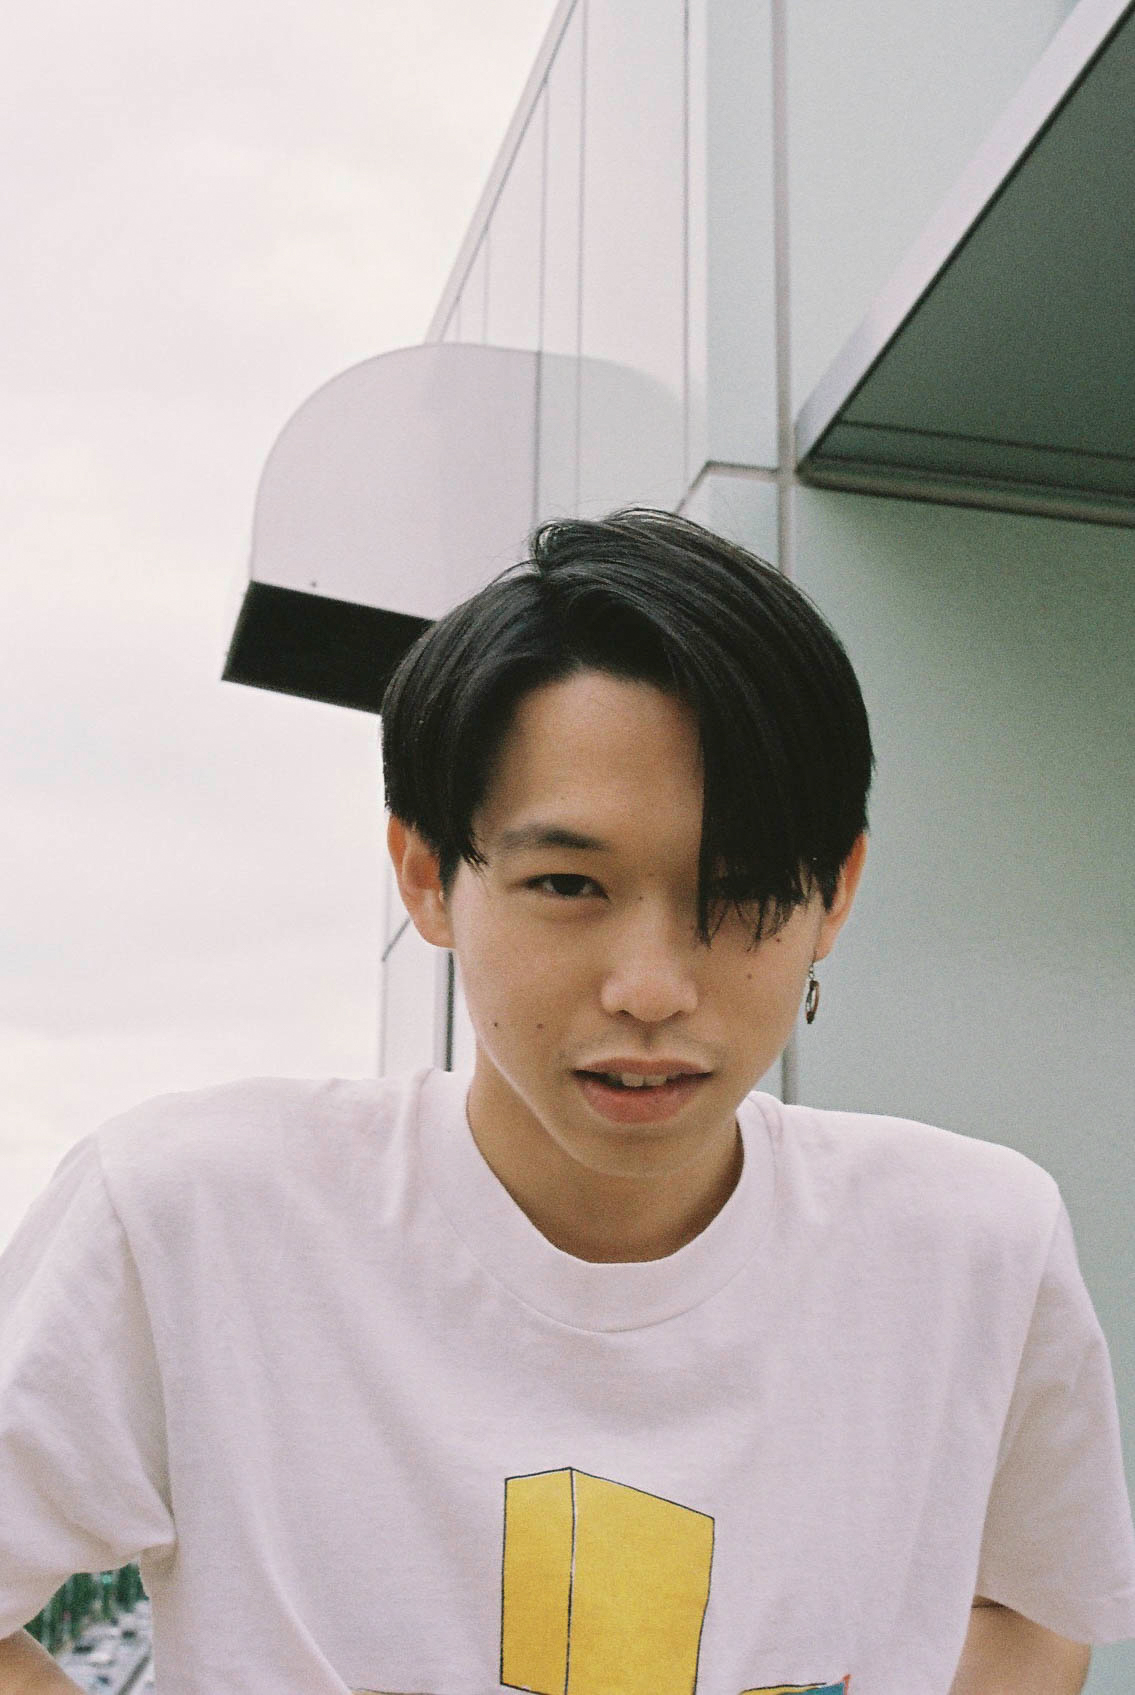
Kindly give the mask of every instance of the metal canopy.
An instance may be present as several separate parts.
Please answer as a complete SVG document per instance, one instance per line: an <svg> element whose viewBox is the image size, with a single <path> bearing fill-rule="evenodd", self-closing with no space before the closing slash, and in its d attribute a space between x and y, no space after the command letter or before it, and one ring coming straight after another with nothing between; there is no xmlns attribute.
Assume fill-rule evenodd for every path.
<svg viewBox="0 0 1135 1695"><path fill-rule="evenodd" d="M222 678L377 713L388 679L409 646L428 625L527 554L528 536L537 517L541 392L548 418L550 395L576 394L584 376L598 419L605 420L607 456L627 491L657 486L659 449L681 441L681 409L668 389L632 368L607 361L472 344L434 343L390 352L355 366L321 387L286 424L266 463L256 498L250 572Z"/></svg>
<svg viewBox="0 0 1135 1695"><path fill-rule="evenodd" d="M417 635L439 616L523 555L534 511L537 355L531 351L429 343L363 361L325 384L291 418L272 449L261 478L255 506L250 574L222 678L377 713L389 676Z"/></svg>
<svg viewBox="0 0 1135 1695"><path fill-rule="evenodd" d="M796 430L799 475L815 484L1135 525L1135 0L1081 0L931 224L803 407Z"/></svg>

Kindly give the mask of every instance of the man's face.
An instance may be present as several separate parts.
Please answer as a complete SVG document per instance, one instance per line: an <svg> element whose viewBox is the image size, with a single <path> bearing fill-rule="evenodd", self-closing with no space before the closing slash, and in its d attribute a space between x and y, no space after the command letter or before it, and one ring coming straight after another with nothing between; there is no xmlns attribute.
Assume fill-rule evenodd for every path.
<svg viewBox="0 0 1135 1695"><path fill-rule="evenodd" d="M736 1106L782 1051L795 1021L812 959L828 951L837 928L816 896L779 933L753 946L754 925L731 910L708 946L696 935L702 780L697 725L687 706L649 685L589 671L540 688L520 701L474 830L486 867L460 865L436 940L455 947L477 1045L475 1080L469 1098L470 1121L484 1152L526 1146L566 1177L652 1178L704 1171L734 1155ZM632 1089L597 1075L631 1072L682 1080Z"/></svg>

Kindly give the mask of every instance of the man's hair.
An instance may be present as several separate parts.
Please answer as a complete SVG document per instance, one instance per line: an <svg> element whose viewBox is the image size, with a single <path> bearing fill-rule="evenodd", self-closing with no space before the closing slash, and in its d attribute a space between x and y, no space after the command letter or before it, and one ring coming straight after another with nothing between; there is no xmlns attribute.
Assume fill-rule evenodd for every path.
<svg viewBox="0 0 1135 1695"><path fill-rule="evenodd" d="M698 934L707 942L730 905L745 906L758 938L779 928L817 890L830 911L842 865L867 822L867 798L875 762L863 697L844 647L809 596L770 565L687 519L662 511L626 508L598 521L567 519L543 523L529 539L530 557L505 571L426 630L408 651L389 682L382 704L382 744L387 807L437 852L443 889L449 894L461 860L476 869L487 863L476 841L476 820L519 701L532 690L588 670L652 684L687 703L699 726L703 776L703 812L698 874Z"/></svg>

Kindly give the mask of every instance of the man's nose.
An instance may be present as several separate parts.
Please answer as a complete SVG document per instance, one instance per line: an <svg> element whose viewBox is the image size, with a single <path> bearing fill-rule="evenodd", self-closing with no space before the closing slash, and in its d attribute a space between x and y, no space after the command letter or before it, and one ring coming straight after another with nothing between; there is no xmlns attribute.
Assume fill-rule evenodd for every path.
<svg viewBox="0 0 1135 1695"><path fill-rule="evenodd" d="M611 938L611 954L607 963L600 998L603 1011L613 1016L624 1012L645 1023L656 1023L696 1010L698 998L695 964L697 955L696 936L688 921L683 924L664 912L652 911L644 903Z"/></svg>

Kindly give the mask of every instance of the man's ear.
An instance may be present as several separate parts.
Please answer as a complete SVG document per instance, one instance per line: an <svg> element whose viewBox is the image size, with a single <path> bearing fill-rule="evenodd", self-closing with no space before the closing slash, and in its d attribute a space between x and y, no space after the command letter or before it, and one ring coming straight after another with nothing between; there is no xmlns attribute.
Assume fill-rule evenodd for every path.
<svg viewBox="0 0 1135 1695"><path fill-rule="evenodd" d="M841 870L831 912L823 915L817 940L815 959L819 960L827 956L833 948L838 934L850 913L861 877L866 857L868 841L867 833L863 832L856 840Z"/></svg>
<svg viewBox="0 0 1135 1695"><path fill-rule="evenodd" d="M417 831L403 823L398 817L390 816L387 830L387 844L402 900L416 928L425 940L436 946L450 949L454 946L452 928L441 883L438 856Z"/></svg>

